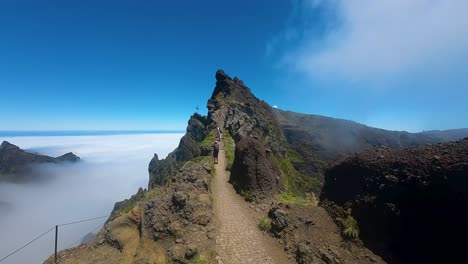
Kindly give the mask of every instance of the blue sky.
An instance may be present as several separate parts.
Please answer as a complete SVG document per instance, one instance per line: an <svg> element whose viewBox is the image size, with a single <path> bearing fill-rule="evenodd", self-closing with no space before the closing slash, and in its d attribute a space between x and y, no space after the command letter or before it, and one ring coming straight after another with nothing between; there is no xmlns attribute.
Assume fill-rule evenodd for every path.
<svg viewBox="0 0 468 264"><path fill-rule="evenodd" d="M468 127L468 76L468 21L462 12L468 8L466 1L398 0L373 0L241 1L18 1L0 1L0 130L101 130L184 129L189 116L199 105L203 112L214 87L214 73L219 67L232 76L240 76L258 97L281 109L339 117L382 128L412 131Z"/></svg>

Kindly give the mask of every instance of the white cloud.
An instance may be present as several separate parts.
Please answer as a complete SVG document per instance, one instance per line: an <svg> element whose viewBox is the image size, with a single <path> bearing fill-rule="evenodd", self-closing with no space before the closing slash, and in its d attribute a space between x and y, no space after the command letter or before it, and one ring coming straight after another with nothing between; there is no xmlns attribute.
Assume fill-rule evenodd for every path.
<svg viewBox="0 0 468 264"><path fill-rule="evenodd" d="M468 17L465 12L468 8L468 1L464 0L344 0L326 1L310 0L300 4L311 18L317 17L317 5L333 5L328 11L332 10L335 15L325 16L321 18L338 18L339 26L327 29L327 34L319 36L306 28L302 29L303 34L298 47L286 52L287 63L293 64L296 69L313 75L320 74L331 74L354 80L370 79L394 76L411 73L436 73L447 68L459 66L468 61Z"/></svg>
<svg viewBox="0 0 468 264"><path fill-rule="evenodd" d="M272 105L274 106L272 107L277 109L279 107L276 105Z"/></svg>
<svg viewBox="0 0 468 264"><path fill-rule="evenodd" d="M41 168L41 175L51 176L50 180L38 183L16 184L0 183L0 235L0 257L4 256L21 246L54 225L109 214L115 202L128 198L137 191L139 187L146 188L148 180L148 165L155 151L161 159L175 148L183 134L147 134L139 135L31 137L0 138L0 142L6 140L25 149L35 150L48 155L55 156L72 151L83 159L80 163L55 166L46 165ZM54 234L51 232L30 246L7 259L4 263L40 263L53 253ZM103 223L104 219L65 227L59 230L59 250L80 238Z"/></svg>

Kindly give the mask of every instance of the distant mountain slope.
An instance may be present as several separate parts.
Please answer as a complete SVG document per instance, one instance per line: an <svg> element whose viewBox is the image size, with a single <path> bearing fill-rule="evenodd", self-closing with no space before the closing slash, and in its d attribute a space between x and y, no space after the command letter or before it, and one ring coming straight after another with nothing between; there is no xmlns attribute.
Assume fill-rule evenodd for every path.
<svg viewBox="0 0 468 264"><path fill-rule="evenodd" d="M81 159L74 154L70 152L63 155L59 157L55 158L44 155L36 154L27 152L21 149L17 146L10 143L4 140L0 146L0 181L10 180L14 181L18 180L26 175L26 174L30 173L33 165L45 163L58 163L67 161L74 162Z"/></svg>
<svg viewBox="0 0 468 264"><path fill-rule="evenodd" d="M442 130L423 131L425 132L423 132L417 134L423 135L427 135L432 136L441 140L445 142L450 141L455 141L459 140L468 136L468 128L464 128L460 129Z"/></svg>
<svg viewBox="0 0 468 264"><path fill-rule="evenodd" d="M308 143L322 158L329 159L333 159L342 154L365 150L374 146L387 146L393 148L397 148L450 141L458 140L468 136L468 129L460 129L441 131L430 131L418 133L411 133L404 131L393 131L370 127L352 121L311 114L303 114L286 111L276 110L275 112L286 137L290 143Z"/></svg>
<svg viewBox="0 0 468 264"><path fill-rule="evenodd" d="M294 166L303 174L308 175L316 175L321 183L324 170L328 165L328 162L346 154L357 152L369 149L375 146L384 146L396 149L405 147L444 142L458 140L468 136L468 129L461 129L442 131L430 131L418 133L411 133L403 131L392 131L370 127L352 121L317 115L295 113L289 111L275 110L275 114L288 143L302 158L298 161L293 161Z"/></svg>

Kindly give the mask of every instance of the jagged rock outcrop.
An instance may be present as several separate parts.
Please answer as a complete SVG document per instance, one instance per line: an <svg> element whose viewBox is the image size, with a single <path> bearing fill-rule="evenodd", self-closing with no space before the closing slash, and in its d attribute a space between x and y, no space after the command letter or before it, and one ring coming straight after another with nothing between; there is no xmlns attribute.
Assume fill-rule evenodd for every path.
<svg viewBox="0 0 468 264"><path fill-rule="evenodd" d="M230 180L238 192L249 191L259 199L270 198L280 193L284 188L281 177L281 174L273 159L271 151L267 148L263 142L257 139L250 137L245 137L236 143L235 156L231 171Z"/></svg>
<svg viewBox="0 0 468 264"><path fill-rule="evenodd" d="M51 157L44 155L36 154L27 152L21 149L17 146L10 143L4 140L0 146L0 180L6 180L17 181L26 180L30 175L35 165L46 163L76 162L81 159L74 154L70 152L56 158Z"/></svg>
<svg viewBox="0 0 468 264"><path fill-rule="evenodd" d="M322 196L323 204L333 217L342 218L349 214L359 223L360 237L367 246L383 256L390 262L400 261L404 263L417 262L444 262L459 263L466 262L463 243L458 242L464 240L468 234L466 226L468 222L468 164L468 138L462 141L396 150L385 148L377 148L345 158L327 171Z"/></svg>
<svg viewBox="0 0 468 264"><path fill-rule="evenodd" d="M210 123L206 117L195 112L189 119L186 133L181 139L178 147L164 159L160 160L157 154L155 154L148 167L149 175L149 181L148 185L149 189L159 186L164 184L170 175L174 174L181 162L190 160L201 155L205 156L210 154L199 144L206 138L210 131L209 125Z"/></svg>
<svg viewBox="0 0 468 264"><path fill-rule="evenodd" d="M219 127L227 129L236 142L242 138L248 136L260 138L276 155L283 155L285 151L285 141L273 112L273 108L265 102L255 97L250 90L242 81L237 78L232 79L221 70L216 71L216 85L211 98L209 99L207 107L209 108L208 118Z"/></svg>

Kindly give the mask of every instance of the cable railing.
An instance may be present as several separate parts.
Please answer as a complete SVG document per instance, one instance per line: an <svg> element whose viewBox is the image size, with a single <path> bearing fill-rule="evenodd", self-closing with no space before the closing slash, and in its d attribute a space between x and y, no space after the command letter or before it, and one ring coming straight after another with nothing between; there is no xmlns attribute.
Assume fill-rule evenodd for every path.
<svg viewBox="0 0 468 264"><path fill-rule="evenodd" d="M8 254L0 259L0 263L12 256L31 245L32 244L39 239L49 233L55 229L55 249L54 253L55 259L55 263L57 263L58 257L57 253L58 245L58 241L59 227L77 224L96 220L109 217L109 215L104 215L106 216L102 216L75 221L56 225L51 228L43 233L42 233L25 244L17 249ZM64 248L68 248L72 246L78 242L83 238L81 236L80 238L67 246ZM91 230L90 232L96 231L98 229L103 225L101 224Z"/></svg>

